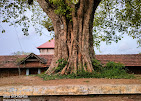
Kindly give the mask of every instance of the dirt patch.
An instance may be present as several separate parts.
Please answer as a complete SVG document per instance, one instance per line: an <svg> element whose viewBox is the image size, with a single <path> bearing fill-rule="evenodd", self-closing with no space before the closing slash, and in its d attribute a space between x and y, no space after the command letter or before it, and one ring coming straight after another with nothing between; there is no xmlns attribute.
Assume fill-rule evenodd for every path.
<svg viewBox="0 0 141 101"><path fill-rule="evenodd" d="M20 85L27 86L46 85L91 85L108 84L141 84L141 75L136 75L137 78L135 79L103 79L89 78L73 79L69 79L51 80L45 81L41 78L34 76L16 76L0 78L0 86L16 86ZM29 96L29 99L32 101L141 101L141 95L87 95L83 96ZM0 100L2 100L2 97L0 97Z"/></svg>
<svg viewBox="0 0 141 101"><path fill-rule="evenodd" d="M102 79L104 78L99 79L95 78L89 78L73 79L68 79L52 80L44 81L43 79L36 76L16 76L8 77L0 78L0 86L15 86L19 85L28 86L43 85L89 85L104 84L141 84L141 75L138 75L137 79Z"/></svg>

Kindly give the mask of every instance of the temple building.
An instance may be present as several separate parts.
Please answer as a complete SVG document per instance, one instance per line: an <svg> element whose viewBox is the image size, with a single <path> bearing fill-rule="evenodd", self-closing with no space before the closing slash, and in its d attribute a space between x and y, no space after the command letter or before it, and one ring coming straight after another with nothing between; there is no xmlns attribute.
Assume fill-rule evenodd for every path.
<svg viewBox="0 0 141 101"><path fill-rule="evenodd" d="M53 39L49 41L47 41L47 42L43 44L36 48L39 49L40 53L40 55L53 55L54 53L54 46L55 40Z"/></svg>

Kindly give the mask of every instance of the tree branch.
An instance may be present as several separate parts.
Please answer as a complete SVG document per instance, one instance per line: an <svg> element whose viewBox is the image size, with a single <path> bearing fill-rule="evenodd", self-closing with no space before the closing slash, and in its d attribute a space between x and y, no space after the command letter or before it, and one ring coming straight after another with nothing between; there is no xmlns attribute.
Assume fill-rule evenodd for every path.
<svg viewBox="0 0 141 101"><path fill-rule="evenodd" d="M28 4L31 5L33 4L33 0L28 0Z"/></svg>

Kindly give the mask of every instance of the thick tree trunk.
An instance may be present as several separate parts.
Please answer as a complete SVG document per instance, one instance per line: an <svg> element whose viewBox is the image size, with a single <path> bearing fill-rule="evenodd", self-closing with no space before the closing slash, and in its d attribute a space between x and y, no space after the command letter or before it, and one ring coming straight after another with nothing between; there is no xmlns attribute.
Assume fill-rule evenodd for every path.
<svg viewBox="0 0 141 101"><path fill-rule="evenodd" d="M48 0L38 0L39 3L43 9L48 15L51 19L53 23L55 34L55 52L54 57L50 66L46 73L49 74L55 73L54 72L58 65L57 60L62 59L68 60L66 65L60 72L60 74L65 74L74 73L78 73L76 72L83 69L86 71L90 72L94 71L92 64L92 59L94 59L95 55L94 57L93 38L92 31L93 25L94 13L100 1L100 0L98 2L95 0L80 0L78 4L76 5L69 5L74 9L72 12L72 21L70 21L64 16L60 16L54 13L54 7L49 4Z"/></svg>

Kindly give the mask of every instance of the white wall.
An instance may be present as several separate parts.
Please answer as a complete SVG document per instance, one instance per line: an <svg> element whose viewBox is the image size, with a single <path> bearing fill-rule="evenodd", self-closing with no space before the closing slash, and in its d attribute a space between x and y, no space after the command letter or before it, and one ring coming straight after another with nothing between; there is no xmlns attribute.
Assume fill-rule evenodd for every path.
<svg viewBox="0 0 141 101"><path fill-rule="evenodd" d="M40 55L47 55L54 54L54 49L40 49Z"/></svg>

